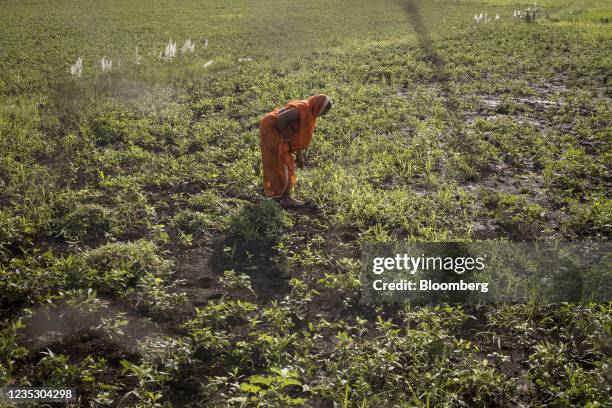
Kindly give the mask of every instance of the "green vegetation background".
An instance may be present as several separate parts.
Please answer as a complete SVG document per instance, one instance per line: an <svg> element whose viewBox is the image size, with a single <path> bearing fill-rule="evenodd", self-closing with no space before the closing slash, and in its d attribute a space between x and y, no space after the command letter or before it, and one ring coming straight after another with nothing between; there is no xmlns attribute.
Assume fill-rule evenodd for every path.
<svg viewBox="0 0 612 408"><path fill-rule="evenodd" d="M610 403L611 305L504 305L466 309L454 306L365 306L359 304L359 247L365 242L501 239L608 240L611 232L610 169L611 10L608 1L542 1L536 6L545 13L532 24L511 15L534 5L527 1L208 1L5 1L0 11L0 356L0 382L15 385L72 385L82 398L75 406L401 406L605 406ZM320 92L331 94L335 109L318 123L307 169L299 173L297 196L310 204L301 211L286 211L261 197L257 124L263 114L287 101ZM170 38L177 42L177 57L167 61L159 58ZM71 76L70 65L83 56L82 76ZM196 42L194 53L180 53L187 37ZM101 72L100 59L105 56L114 62L110 72Z"/></svg>

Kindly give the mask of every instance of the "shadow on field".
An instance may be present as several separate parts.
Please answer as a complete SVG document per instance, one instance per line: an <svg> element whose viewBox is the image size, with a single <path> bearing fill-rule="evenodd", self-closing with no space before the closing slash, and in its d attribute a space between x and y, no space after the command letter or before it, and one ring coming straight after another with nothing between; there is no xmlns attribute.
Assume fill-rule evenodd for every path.
<svg viewBox="0 0 612 408"><path fill-rule="evenodd" d="M232 217L228 235L216 241L208 263L208 269L215 272L216 278L223 276L224 271L233 270L238 274L247 274L251 279L252 287L257 297L257 302L265 304L274 299L281 298L290 291L286 276L280 271L273 258L277 255L276 247L282 234L288 226L288 220L277 203L267 200L245 205L241 210Z"/></svg>
<svg viewBox="0 0 612 408"><path fill-rule="evenodd" d="M425 60L432 64L433 68L433 73L432 80L438 83L440 87L442 95L449 110L453 110L457 105L451 89L449 85L450 77L445 69L445 62L436 50L425 21L420 13L416 0L402 0L401 2L410 24L416 33L417 41L425 56Z"/></svg>

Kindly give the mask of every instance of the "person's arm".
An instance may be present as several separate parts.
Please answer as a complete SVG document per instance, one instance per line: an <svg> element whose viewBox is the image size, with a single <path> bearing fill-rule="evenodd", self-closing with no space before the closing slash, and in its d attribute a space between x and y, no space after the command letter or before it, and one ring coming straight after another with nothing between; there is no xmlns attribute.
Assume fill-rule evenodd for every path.
<svg viewBox="0 0 612 408"><path fill-rule="evenodd" d="M281 134L285 141L289 144L290 139L289 136L289 123L294 121L299 120L300 116L299 111L294 108L285 110L278 114L278 118L277 122L279 130Z"/></svg>
<svg viewBox="0 0 612 408"><path fill-rule="evenodd" d="M291 149L291 145L289 135L289 124L290 122L299 120L300 116L299 111L294 108L290 108L292 109L285 110L278 114L278 125L280 133ZM299 169L303 168L305 164L304 150L298 150L294 152L295 154L296 164Z"/></svg>

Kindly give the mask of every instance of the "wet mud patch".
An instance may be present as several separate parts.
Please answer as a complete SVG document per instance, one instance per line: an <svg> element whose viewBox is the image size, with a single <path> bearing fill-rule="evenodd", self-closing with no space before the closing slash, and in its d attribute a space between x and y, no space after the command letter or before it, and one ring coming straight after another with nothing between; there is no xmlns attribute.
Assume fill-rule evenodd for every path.
<svg viewBox="0 0 612 408"><path fill-rule="evenodd" d="M170 332L147 318L142 317L114 305L103 305L91 310L85 310L83 305L71 305L59 304L31 310L28 317L23 318L25 327L21 333L21 341L31 349L45 349L54 344L62 344L80 333L87 332L94 336L116 344L117 348L135 349L139 342L147 337L163 335ZM121 325L114 325L118 321L122 321Z"/></svg>
<svg viewBox="0 0 612 408"><path fill-rule="evenodd" d="M90 329L80 329L38 348L29 348L29 355L14 367L16 378L27 378L31 386L48 386L49 370L58 370L62 360L69 364L82 367L86 365L91 368L91 362L102 362L103 370L96 370L96 380L103 384L116 384L119 378L123 384L134 386L136 379L123 376L122 360L133 361L139 361L141 356L137 350L127 346L122 341L114 341L103 335L99 331ZM88 401L95 397L101 390L94 383L68 380L69 382L61 385L68 387L74 387L77 395L81 401ZM49 367L42 361L47 358L52 358Z"/></svg>
<svg viewBox="0 0 612 408"><path fill-rule="evenodd" d="M492 239L504 236L514 240L520 240L531 239L540 234L540 230L547 229L553 231L558 223L559 214L550 209L542 174L525 168L520 172L506 164L496 164L488 171L482 173L480 179L461 184L461 188L477 198L474 202L476 206L476 215L472 221L473 239ZM546 214L540 218L536 224L528 223L511 226L496 217L494 209L487 202L487 197L500 196L519 196L526 199L526 204L540 205L544 209Z"/></svg>
<svg viewBox="0 0 612 408"><path fill-rule="evenodd" d="M217 283L219 274L212 272L210 266L210 260L213 250L207 247L201 247L187 250L178 257L176 277L178 281L180 291L185 293L191 305L185 312L191 315L194 310L193 307L198 307L206 305L209 300L213 300L219 298L221 294L221 290Z"/></svg>
<svg viewBox="0 0 612 408"><path fill-rule="evenodd" d="M539 141L559 137L576 138L588 153L596 155L602 151L599 142L581 136L585 128L592 126L592 117L599 108L601 100L593 101L594 94L568 87L566 78L560 76L533 83L508 78L508 83L472 86L468 83L456 83L452 89L433 83L417 85L416 89L400 88L395 95L400 98L416 100L409 103L438 104L442 100L456 98L459 102L459 107L439 117L450 126L449 137L462 138L467 135L482 141L483 147L499 150L499 155L494 158L482 154L480 162L474 163L469 174L458 173L458 185L474 197L473 215L470 220L473 239L493 239L503 237L515 240L528 240L537 237L558 235L566 214L554 204L551 194L544 182L543 171L544 162L538 154L543 149ZM406 122L402 131L408 141L415 133L414 125ZM461 144L459 152L469 159L471 155L482 153L476 149L463 151ZM393 190L397 183L391 178L383 183L383 189ZM485 206L486 196L499 196L492 206ZM499 208L494 205L496 201L500 202Z"/></svg>
<svg viewBox="0 0 612 408"><path fill-rule="evenodd" d="M473 107L464 109L460 114L468 127L474 127L478 119L490 121L508 119L520 125L531 125L541 132L551 130L572 134L576 133L574 128L580 119L592 116L597 109L593 98L597 98L597 94L583 91L574 91L566 87L562 79L555 79L550 82L538 84L529 84L525 91L513 93L480 93L463 98L464 103Z"/></svg>
<svg viewBox="0 0 612 408"><path fill-rule="evenodd" d="M502 163L491 166L490 171L482 172L478 180L464 183L463 186L467 191L476 191L479 189L486 189L505 192L511 194L518 194L524 192L531 192L537 195L543 187L543 175L524 168L522 172L517 172L507 164Z"/></svg>
<svg viewBox="0 0 612 408"><path fill-rule="evenodd" d="M126 311L106 306L94 311L84 311L82 307L59 304L37 308L29 312L23 320L25 326L19 334L18 344L27 348L29 352L25 359L20 360L14 367L16 378L28 378L33 386L47 386L45 382L50 370L58 364L68 364L83 367L95 361L102 362L104 369L96 372L97 380L107 384L113 384L121 377L123 382L131 383L133 379L123 377L121 360L139 361L142 355L140 344L148 338L164 335L164 330L148 319L140 317ZM65 383L64 385L75 387L77 395L87 400L100 391L86 382ZM125 325L113 325L118 321L125 321ZM49 362L43 364L43 359L49 358Z"/></svg>
<svg viewBox="0 0 612 408"><path fill-rule="evenodd" d="M326 234L324 249L326 253L327 253L336 259L347 258L360 258L360 253L357 242L359 237L359 229L355 227L343 226L336 226L328 231Z"/></svg>
<svg viewBox="0 0 612 408"><path fill-rule="evenodd" d="M51 350L57 355L62 354L67 356L71 362L76 363L81 361L86 356L103 356L109 363L111 367L117 368L121 367L120 361L124 359L138 360L139 356L138 352L133 348L119 341L114 341L103 335L97 330L85 329L81 329L69 335L38 349L38 352L32 353L38 357L41 357L41 352Z"/></svg>
<svg viewBox="0 0 612 408"><path fill-rule="evenodd" d="M472 127L476 125L478 119L490 121L509 119L516 123L523 125L531 125L541 131L551 127L552 123L545 118L554 110L559 109L563 104L559 101L536 96L530 97L519 97L503 95L493 95L487 94L477 96L478 106L477 111L472 111L468 110L463 112L463 116L468 127Z"/></svg>

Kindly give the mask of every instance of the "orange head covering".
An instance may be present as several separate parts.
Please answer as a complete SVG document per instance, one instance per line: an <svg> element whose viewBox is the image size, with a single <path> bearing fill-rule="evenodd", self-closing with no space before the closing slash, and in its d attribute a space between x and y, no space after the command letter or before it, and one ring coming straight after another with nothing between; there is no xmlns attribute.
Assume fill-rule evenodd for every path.
<svg viewBox="0 0 612 408"><path fill-rule="evenodd" d="M309 104L314 115L317 116L321 111L330 101L329 95L321 94L317 94L319 95L312 96L306 99L307 103Z"/></svg>

